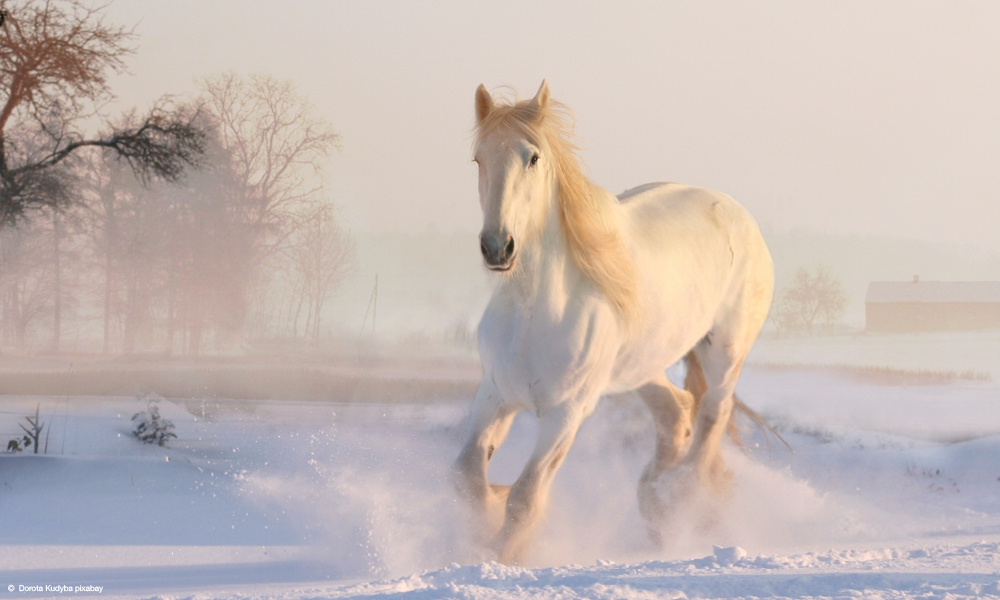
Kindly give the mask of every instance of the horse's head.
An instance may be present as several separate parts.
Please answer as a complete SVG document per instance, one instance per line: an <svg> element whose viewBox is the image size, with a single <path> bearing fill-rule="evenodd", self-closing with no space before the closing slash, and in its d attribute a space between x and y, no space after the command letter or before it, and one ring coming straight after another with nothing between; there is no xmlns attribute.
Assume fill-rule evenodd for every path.
<svg viewBox="0 0 1000 600"><path fill-rule="evenodd" d="M479 167L479 194L485 222L480 235L480 246L487 268L499 272L509 271L514 265L522 247L539 232L545 219L545 213L555 188L556 172L547 141L540 128L550 104L548 85L544 80L534 98L511 105L497 105L483 84L476 91L477 139L474 158Z"/></svg>

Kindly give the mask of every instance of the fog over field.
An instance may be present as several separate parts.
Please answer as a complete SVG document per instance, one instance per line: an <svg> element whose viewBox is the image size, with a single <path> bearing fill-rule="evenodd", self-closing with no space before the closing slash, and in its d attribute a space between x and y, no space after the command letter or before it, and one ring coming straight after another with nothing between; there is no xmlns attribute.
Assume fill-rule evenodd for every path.
<svg viewBox="0 0 1000 600"><path fill-rule="evenodd" d="M358 233L359 259L355 271L345 279L343 288L331 302L331 318L348 332L359 329L370 300L376 273L379 277L380 332L407 336L420 331L432 336L445 335L461 323L473 328L492 290L493 281L481 264L476 232L412 232ZM1000 281L1000 253L972 244L957 244L873 235L823 233L801 229L778 231L765 228L764 234L775 262L778 292L791 284L796 268L827 264L843 286L849 302L840 321L856 329L863 329L865 295L870 281L910 281L915 275L926 281ZM416 256L408 249L421 247L421 254Z"/></svg>
<svg viewBox="0 0 1000 600"><path fill-rule="evenodd" d="M397 2L118 0L104 6L84 0L10 0L0 31L0 439L0 583L13 597L300 598L1000 598L1000 118L1000 4L984 2L543 2ZM775 263L775 298L759 339L748 356L736 393L763 421L735 417L741 436L722 443L735 486L720 500L698 490L670 497L673 517L660 545L649 537L635 490L655 447L656 429L646 405L631 393L607 396L582 427L553 485L551 505L522 564L499 564L456 491L453 464L470 432L469 407L482 378L476 326L502 277L486 270L479 237L483 222L472 150L477 85L502 98L531 98L543 81L573 112L584 173L614 195L648 182L679 182L729 193L755 217ZM492 484L514 484L539 438L539 416L519 413L507 441L486 459ZM75 20L97 31L98 58L75 63L38 40ZM865 308L871 282L905 282L918 307L890 297L879 321ZM925 282L978 282L927 302ZM687 367L679 362L664 371L673 384L684 385Z"/></svg>
<svg viewBox="0 0 1000 600"><path fill-rule="evenodd" d="M265 72L293 81L342 135L342 150L332 159L330 185L353 227L368 231L478 230L474 169L471 163L472 92L481 82L491 89L508 84L527 97L547 77L555 97L574 109L592 179L615 193L648 181L678 181L727 191L778 232L792 228L950 242L1000 249L990 224L1000 220L995 195L998 176L990 166L1000 143L993 110L1000 98L1000 84L992 76L1000 56L993 30L1000 9L989 3L842 3L820 6L775 1L735 7L722 3L658 3L592 4L585 7L514 2L488 6L299 3L279 9L265 3L121 2L109 7L109 19L136 25L141 42L127 74L112 82L121 106L147 103L165 91L193 92L192 78L232 69L242 73Z"/></svg>
<svg viewBox="0 0 1000 600"><path fill-rule="evenodd" d="M1000 9L988 3L839 3L831 7L771 1L738 7L717 3L626 3L572 7L560 4L506 3L494 6L297 3L279 10L264 3L120 2L109 7L109 18L136 26L141 42L127 74L112 82L121 106L147 103L164 91L191 93L194 78L232 69L242 73L265 72L292 81L341 135L340 150L330 158L327 186L351 231L380 237L381 249L397 234L455 233L454 264L437 269L418 251L404 253L418 265L360 256L353 301L341 295L334 301L354 307L351 316L331 309L329 318L359 327L377 269L403 269L428 274L406 282L432 290L459 273L472 281L480 220L471 154L472 92L480 82L492 89L508 84L526 97L547 77L557 98L573 108L592 180L616 193L648 181L675 181L724 190L748 207L769 234L781 279L802 265L828 262L848 287L852 302L845 321L861 324L864 287L869 279L997 279L998 174L992 165L1000 149L1000 126L993 113L1000 100L1000 81L985 74L997 72L1000 50L992 28L1000 19ZM459 294L457 312L473 312L465 294Z"/></svg>
<svg viewBox="0 0 1000 600"><path fill-rule="evenodd" d="M106 8L107 22L134 27L133 52L107 81L113 98L100 109L109 117L136 106L142 111L165 93L187 101L205 96L205 83L227 72L240 78L262 73L289 87L337 137L313 164L322 170L306 178L318 199L334 208L340 226L357 240L358 253L320 310L326 330L362 331L377 273L380 277L381 334L439 333L460 323L473 324L489 293L474 239L482 225L471 158L472 94L477 85L529 95L547 77L555 96L573 109L588 174L615 194L648 181L674 181L723 190L745 205L761 224L773 250L781 289L798 268L829 264L850 298L843 322L861 326L865 288L870 280L997 280L998 176L992 166L1000 138L994 108L1000 100L1000 82L983 74L997 72L999 51L992 27L1000 18L997 7L984 3L839 3L832 7L773 2L745 6L638 3L576 7L511 3L493 6L299 3L277 10L269 4L121 1ZM100 327L100 291L67 307L67 326L81 349ZM260 324L225 334L229 341L279 334ZM45 347L44 325L38 325L34 347Z"/></svg>

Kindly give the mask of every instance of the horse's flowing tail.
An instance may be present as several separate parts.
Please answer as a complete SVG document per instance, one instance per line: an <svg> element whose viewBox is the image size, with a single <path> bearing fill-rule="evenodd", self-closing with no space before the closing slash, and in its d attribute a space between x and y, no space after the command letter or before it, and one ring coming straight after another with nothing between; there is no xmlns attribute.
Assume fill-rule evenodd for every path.
<svg viewBox="0 0 1000 600"><path fill-rule="evenodd" d="M727 427L727 432L729 436L738 447L745 449L735 417L737 413L741 413L750 419L758 428L765 431L765 440L770 451L770 438L766 434L770 433L792 452L792 447L788 443L766 420L740 400L734 392L733 396L734 406ZM695 352L691 350L685 357L686 371L684 386L686 390L692 394L694 401L693 409L691 414L692 424L698 415L702 396L707 391L707 384L701 364Z"/></svg>

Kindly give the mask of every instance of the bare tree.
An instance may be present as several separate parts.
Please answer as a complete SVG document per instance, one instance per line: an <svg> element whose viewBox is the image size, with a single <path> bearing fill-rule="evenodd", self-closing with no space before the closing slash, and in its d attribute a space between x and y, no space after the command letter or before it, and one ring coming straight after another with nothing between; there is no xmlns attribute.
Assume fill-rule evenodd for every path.
<svg viewBox="0 0 1000 600"><path fill-rule="evenodd" d="M834 277L829 266L820 264L812 270L800 266L794 275L792 284L784 289L779 298L773 319L780 328L787 330L804 327L809 334L813 333L814 325L820 322L829 323L836 322L842 315L847 305L848 299L839 280Z"/></svg>
<svg viewBox="0 0 1000 600"><path fill-rule="evenodd" d="M40 435L44 428L45 423L40 420L40 403L36 407L36 412L34 417L28 416L25 419L31 427L30 428L26 427L22 424L18 424L25 432L34 445L34 454L39 454L40 439Z"/></svg>
<svg viewBox="0 0 1000 600"><path fill-rule="evenodd" d="M297 230L297 245L292 247L292 255L300 277L302 294L307 310L305 330L315 343L320 338L322 310L328 297L341 283L353 264L355 246L350 234L341 227L332 204L321 205ZM300 317L296 314L296 323Z"/></svg>
<svg viewBox="0 0 1000 600"><path fill-rule="evenodd" d="M167 255L164 250L163 214L166 206L162 199L162 190L133 189L126 195L125 202L118 209L117 243L119 247L118 263L122 286L123 330L122 351L125 355L134 353L138 336L151 317L152 307L162 283L163 263Z"/></svg>
<svg viewBox="0 0 1000 600"><path fill-rule="evenodd" d="M167 251L165 241L171 231L168 216L170 209L165 185L159 184L144 186L121 164L110 163L98 155L91 155L81 178L81 201L73 206L79 230L87 237L93 267L99 276L94 278L92 286L101 300L103 319L104 353L111 351L112 338L121 342L121 351L128 355L135 351L137 338L150 322L155 304L164 286L165 265L171 257Z"/></svg>
<svg viewBox="0 0 1000 600"><path fill-rule="evenodd" d="M61 243L63 236L63 229L61 215L61 209L57 206L53 206L51 212L53 255L52 267L53 283L53 333L51 349L51 353L58 353L60 348L60 342L62 331L63 298L62 259L62 250Z"/></svg>
<svg viewBox="0 0 1000 600"><path fill-rule="evenodd" d="M63 205L55 205L37 215L35 221L45 217L47 221L46 231L50 240L52 287L53 291L51 352L56 353L62 351L63 341L77 335L77 340L81 331L78 310L82 308L86 310L86 304L81 304L94 277L83 258L87 240L82 234L78 199L81 181L75 179L73 190L73 202Z"/></svg>
<svg viewBox="0 0 1000 600"><path fill-rule="evenodd" d="M186 353L199 354L204 334L213 333L216 345L225 344L237 339L244 323L246 310L246 288L252 266L252 247L233 206L229 191L233 186L233 175L224 150L213 136L209 154L212 159L208 167L185 178L182 186L171 186L166 197L168 210L163 219L167 261L168 341L178 323L186 340Z"/></svg>
<svg viewBox="0 0 1000 600"><path fill-rule="evenodd" d="M31 223L19 228L7 228L0 230L0 332L4 343L12 343L21 349L27 345L29 329L51 310L53 295L53 280L50 270L51 243L46 232L37 224Z"/></svg>
<svg viewBox="0 0 1000 600"><path fill-rule="evenodd" d="M228 152L234 177L232 199L240 221L252 236L258 254L266 253L287 236L293 217L309 203L319 189L323 161L337 144L339 137L306 100L296 94L290 82L277 80L270 76L259 74L244 78L230 72L201 81L204 107L211 116L222 147Z"/></svg>
<svg viewBox="0 0 1000 600"><path fill-rule="evenodd" d="M124 57L131 53L132 31L104 23L100 7L89 7L79 0L24 0L7 4L7 18L0 32L0 203L0 226L12 223L27 209L52 203L49 195L37 188L40 176L81 149L94 146L107 148L130 165L140 178L178 179L186 166L197 164L204 148L204 134L196 125L198 110L162 100L142 117L133 112L108 125L106 133L89 138L77 127L87 118L96 115L101 105L112 97L107 81L109 73L124 72ZM19 146L11 131L18 128L40 133L46 141L42 148L31 152Z"/></svg>
<svg viewBox="0 0 1000 600"><path fill-rule="evenodd" d="M88 246L97 270L101 276L101 302L103 321L103 354L109 354L111 347L112 307L115 291L115 276L117 272L118 242L118 199L120 183L118 173L120 169L106 163L100 155L92 152L83 169L83 200L79 207L81 228L89 240Z"/></svg>
<svg viewBox="0 0 1000 600"><path fill-rule="evenodd" d="M322 186L322 165L340 138L306 100L298 95L290 83L262 74L242 77L230 72L201 81L203 93L202 105L212 121L214 132L227 158L231 180L226 192L232 222L230 253L245 258L241 294L246 308L239 315L252 314L257 322L249 325L251 335L259 335L269 327L262 322L273 320L272 310L260 304L275 302L273 278L282 279L281 265L297 227L308 221Z"/></svg>
<svg viewBox="0 0 1000 600"><path fill-rule="evenodd" d="M176 183L153 182L143 187L124 166L95 157L87 166L82 202L74 205L98 277L92 278L95 297L103 297L104 353L120 348L126 355L162 341L164 350L171 355L179 345L181 353L199 354L203 341L213 333L218 344L238 337L244 310L243 288L248 268L247 242L232 209L228 192L234 187L228 159L209 127L204 167L190 171Z"/></svg>

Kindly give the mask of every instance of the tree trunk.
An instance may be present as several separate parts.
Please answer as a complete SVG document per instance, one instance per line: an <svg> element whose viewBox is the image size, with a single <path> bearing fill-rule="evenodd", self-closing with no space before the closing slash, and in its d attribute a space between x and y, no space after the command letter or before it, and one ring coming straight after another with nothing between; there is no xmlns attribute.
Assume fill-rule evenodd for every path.
<svg viewBox="0 0 1000 600"><path fill-rule="evenodd" d="M59 216L59 210L54 207L52 216L53 220L53 249L54 253L53 264L53 292L54 296L53 319L53 335L51 353L58 353L59 349L61 332L61 277L60 240L61 234Z"/></svg>
<svg viewBox="0 0 1000 600"><path fill-rule="evenodd" d="M305 297L305 291L303 290L302 294L299 298L296 310L295 309L292 325L293 323L293 339L297 339L298 325Z"/></svg>
<svg viewBox="0 0 1000 600"><path fill-rule="evenodd" d="M113 287L112 282L114 263L114 246L117 236L116 226L115 199L113 191L102 192L101 199L103 205L105 222L104 243L104 267L105 271L104 294L104 321L103 354L109 354L111 341L111 308Z"/></svg>
<svg viewBox="0 0 1000 600"><path fill-rule="evenodd" d="M13 337L12 332L12 311L11 292L9 289L4 291L2 298L3 302L2 340L3 345L11 345Z"/></svg>
<svg viewBox="0 0 1000 600"><path fill-rule="evenodd" d="M136 339L138 326L138 308L137 287L134 282L129 282L126 287L125 318L122 345L122 352L126 355L130 355L134 353Z"/></svg>
<svg viewBox="0 0 1000 600"><path fill-rule="evenodd" d="M15 287L14 313L16 318L15 335L16 333L16 344L19 349L24 349L26 345L26 335L27 321L24 317L24 309L21 291Z"/></svg>
<svg viewBox="0 0 1000 600"><path fill-rule="evenodd" d="M325 304L325 300L327 293L325 286L321 286L319 290L317 290L316 309L315 324L315 329L314 340L318 343L321 333L321 313L323 305Z"/></svg>
<svg viewBox="0 0 1000 600"><path fill-rule="evenodd" d="M307 317L304 329L304 339L309 341L312 336L312 326L313 306L313 302L311 297L309 297L306 308L306 313Z"/></svg>
<svg viewBox="0 0 1000 600"><path fill-rule="evenodd" d="M112 293L110 265L110 252L108 252L105 267L104 306L103 323L103 354L107 355L110 350L110 343L111 297Z"/></svg>
<svg viewBox="0 0 1000 600"><path fill-rule="evenodd" d="M165 356L169 357L172 355L173 343L175 332L175 278L171 269L168 284L168 295L167 318L167 335Z"/></svg>
<svg viewBox="0 0 1000 600"><path fill-rule="evenodd" d="M189 354L196 357L199 355L202 335L202 324L200 316L196 316L191 323L191 328L189 344Z"/></svg>
<svg viewBox="0 0 1000 600"><path fill-rule="evenodd" d="M189 304L188 322L189 328L188 354L195 356L199 356L202 339L202 327L203 325L202 304L200 296L194 295Z"/></svg>

